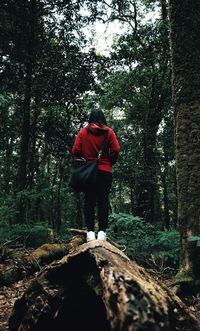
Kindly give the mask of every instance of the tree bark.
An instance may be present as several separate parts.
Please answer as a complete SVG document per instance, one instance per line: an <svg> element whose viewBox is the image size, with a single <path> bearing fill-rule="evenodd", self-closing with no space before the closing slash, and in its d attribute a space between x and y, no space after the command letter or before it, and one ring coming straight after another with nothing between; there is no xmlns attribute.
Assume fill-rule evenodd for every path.
<svg viewBox="0 0 200 331"><path fill-rule="evenodd" d="M18 192L22 192L26 189L27 185L28 162L29 156L30 134L30 126L31 108L32 86L33 75L34 67L36 59L36 28L38 23L37 12L37 4L36 0L32 0L27 4L27 8L25 11L25 15L24 19L26 24L23 26L27 29L21 31L21 34L24 34L24 59L23 63L24 71L24 93L22 107L22 122L21 135L20 150L18 170L17 177L17 188ZM26 211L27 209L26 200L22 195L19 199L17 207L18 213L16 223L23 223L26 219Z"/></svg>
<svg viewBox="0 0 200 331"><path fill-rule="evenodd" d="M161 173L161 177L163 189L163 197L164 213L164 225L167 230L169 230L170 226L170 222L169 207L168 193L167 189L166 174L165 169L163 173Z"/></svg>
<svg viewBox="0 0 200 331"><path fill-rule="evenodd" d="M10 184L9 184L11 176L11 164L13 147L13 139L11 136L10 140L7 136L5 139L6 143L5 142L5 147L6 153L5 151L4 168L4 190L5 194L9 194L10 192Z"/></svg>
<svg viewBox="0 0 200 331"><path fill-rule="evenodd" d="M166 287L156 281L142 268L132 261L121 251L110 243L96 240L89 243L84 243L71 253L65 256L60 260L50 265L38 275L26 291L22 298L16 301L9 322L9 331L37 331L45 329L52 331L57 329L60 331L70 329L74 331L82 330L93 331L106 331L113 330L117 331L168 330L189 330L198 331L200 327L194 317L186 311L182 302Z"/></svg>
<svg viewBox="0 0 200 331"><path fill-rule="evenodd" d="M166 151L166 148L164 148L164 159L163 166L164 168L162 172L161 165L160 166L160 175L162 183L163 191L163 198L164 216L164 226L168 231L170 227L170 218L169 207L168 190L167 180L168 176L168 159Z"/></svg>
<svg viewBox="0 0 200 331"><path fill-rule="evenodd" d="M29 63L27 65L25 83L25 88L23 106L22 130L21 137L20 156L18 173L17 177L18 183L18 188L20 191L26 188L27 170L28 152L29 148L30 130L30 112L31 92L32 70L32 65L33 64Z"/></svg>
<svg viewBox="0 0 200 331"><path fill-rule="evenodd" d="M199 248L196 241L189 241L195 236L199 236L200 232L200 140L200 43L200 36L199 32L200 20L200 4L199 0L190 1L186 0L181 1L177 0L169 0L171 31L171 38L173 93L175 107L176 125L176 163L177 185L178 207L178 219L181 235L181 267L180 272L177 278L181 282L199 280L200 268Z"/></svg>

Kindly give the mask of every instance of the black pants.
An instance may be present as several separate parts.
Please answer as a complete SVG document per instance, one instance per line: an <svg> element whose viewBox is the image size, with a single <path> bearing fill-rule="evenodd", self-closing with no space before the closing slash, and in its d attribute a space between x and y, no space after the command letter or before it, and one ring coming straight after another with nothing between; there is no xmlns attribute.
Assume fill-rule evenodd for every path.
<svg viewBox="0 0 200 331"><path fill-rule="evenodd" d="M112 173L105 171L98 170L97 178L97 182L96 186L92 188L85 191L84 211L85 223L88 230L89 231L94 231L95 208L97 205L97 210L98 226L99 230L101 230L105 231L108 225L109 202L109 193L111 188L112 180Z"/></svg>

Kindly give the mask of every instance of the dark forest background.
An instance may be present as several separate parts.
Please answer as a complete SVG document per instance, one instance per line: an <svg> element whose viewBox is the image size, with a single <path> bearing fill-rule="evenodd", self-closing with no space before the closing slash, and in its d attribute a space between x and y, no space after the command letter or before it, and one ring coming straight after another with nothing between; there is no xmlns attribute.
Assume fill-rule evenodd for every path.
<svg viewBox="0 0 200 331"><path fill-rule="evenodd" d="M168 7L165 0L155 1L146 0L130 1L89 1L71 0L67 1L51 0L2 0L0 19L0 203L0 242L15 242L28 246L36 246L48 240L51 228L56 232L60 241L68 238L67 227L80 228L84 227L82 211L82 196L73 192L68 185L72 160L71 149L78 130L86 124L91 108L97 105L104 111L109 124L115 131L121 147L119 162L114 166L114 179L110 199L111 211L108 234L117 242L126 245L128 255L144 259L148 256L154 264L161 268L178 266L179 256L179 234L177 226L177 199L174 142L174 111L172 103ZM123 33L113 39L113 44L108 55L98 53L85 33L85 29L91 30L96 21L105 23L105 26L115 21L123 25Z"/></svg>

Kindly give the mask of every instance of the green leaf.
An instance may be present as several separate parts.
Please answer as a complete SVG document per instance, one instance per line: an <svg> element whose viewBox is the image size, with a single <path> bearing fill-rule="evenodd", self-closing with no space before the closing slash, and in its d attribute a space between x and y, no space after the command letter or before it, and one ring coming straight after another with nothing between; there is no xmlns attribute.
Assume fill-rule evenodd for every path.
<svg viewBox="0 0 200 331"><path fill-rule="evenodd" d="M199 241L200 241L200 236L192 236L188 238L188 242Z"/></svg>

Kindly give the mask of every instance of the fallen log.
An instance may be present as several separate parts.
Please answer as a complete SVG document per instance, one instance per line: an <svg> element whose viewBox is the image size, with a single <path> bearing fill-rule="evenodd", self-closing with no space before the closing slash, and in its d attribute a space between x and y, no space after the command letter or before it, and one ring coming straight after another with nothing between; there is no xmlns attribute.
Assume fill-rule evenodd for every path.
<svg viewBox="0 0 200 331"><path fill-rule="evenodd" d="M76 235L68 242L46 243L31 252L29 255L20 253L20 256L17 251L12 258L13 262L12 262L5 266L0 267L0 286L8 286L31 275L35 272L40 270L44 265L53 261L61 258L65 255L71 252L86 241L86 235L87 231L79 229L75 229L69 228L68 231ZM117 244L108 238L108 242L120 249L125 251L125 246Z"/></svg>
<svg viewBox="0 0 200 331"><path fill-rule="evenodd" d="M96 240L89 243L85 243L78 247L60 260L54 262L39 273L22 297L16 301L9 322L9 331L40 331L44 330L52 331L56 330L63 331L69 329L75 331L85 330L90 331L143 331L161 331L190 330L195 331L200 330L200 326L193 316L188 312L179 298L165 286L159 283L141 267L131 260L121 251L110 243Z"/></svg>
<svg viewBox="0 0 200 331"><path fill-rule="evenodd" d="M14 257L12 258L14 262L12 262L6 266L0 269L0 286L8 286L26 277L28 277L37 271L39 271L44 265L53 261L61 258L65 255L74 250L78 246L85 242L85 234L80 234L73 237L71 241L66 243L48 243L44 244L33 251L29 255L25 254L25 255L22 254L16 258Z"/></svg>

